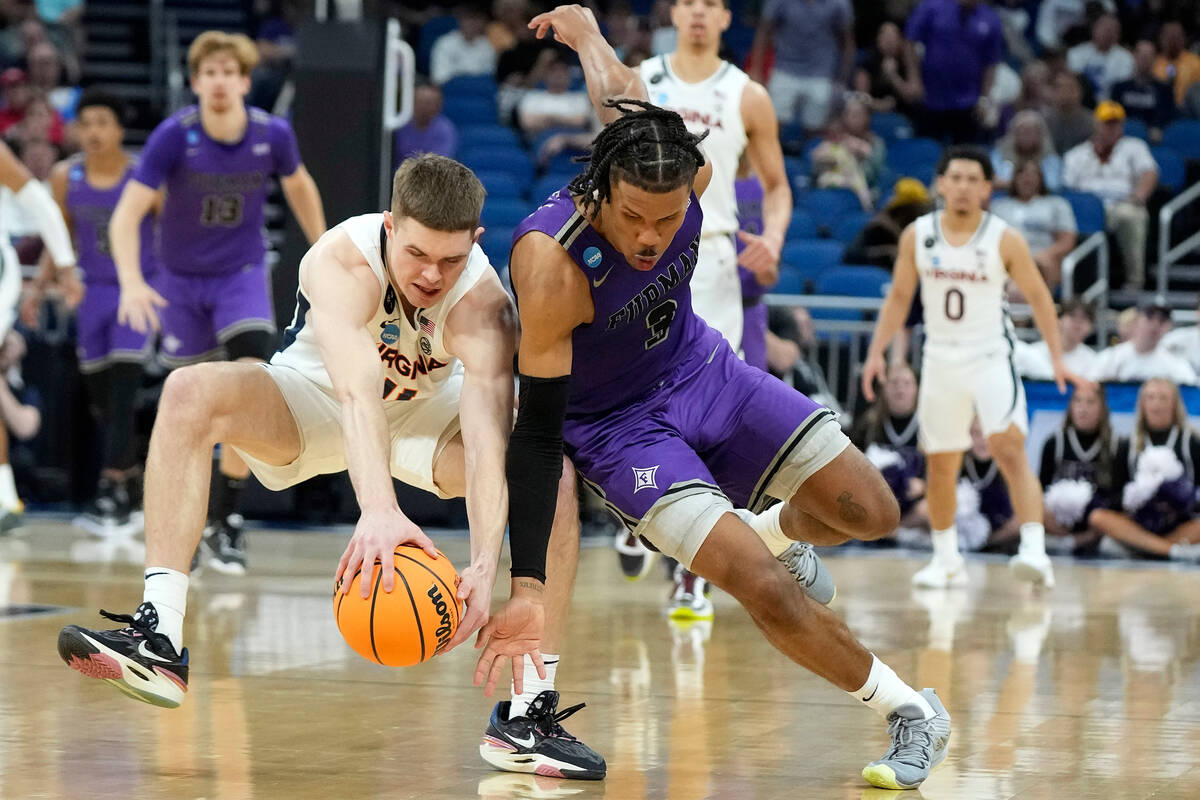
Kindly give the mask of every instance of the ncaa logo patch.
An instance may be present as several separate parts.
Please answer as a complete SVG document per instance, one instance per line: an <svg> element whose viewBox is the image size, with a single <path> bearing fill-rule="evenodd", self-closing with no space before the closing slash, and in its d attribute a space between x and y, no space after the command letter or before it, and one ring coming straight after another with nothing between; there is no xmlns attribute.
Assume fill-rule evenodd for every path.
<svg viewBox="0 0 1200 800"><path fill-rule="evenodd" d="M383 329L380 334L381 341L389 346L394 346L398 340L400 335L400 330L399 326L393 323L388 323Z"/></svg>
<svg viewBox="0 0 1200 800"><path fill-rule="evenodd" d="M658 489L657 485L655 481L655 474L660 465L643 469L633 468L635 482L634 494L644 489Z"/></svg>
<svg viewBox="0 0 1200 800"><path fill-rule="evenodd" d="M188 131L187 136L187 145L195 145L199 143L199 133L193 129Z"/></svg>
<svg viewBox="0 0 1200 800"><path fill-rule="evenodd" d="M584 261L587 267L594 269L598 267L602 261L602 254L598 247L593 246L587 248L583 254Z"/></svg>

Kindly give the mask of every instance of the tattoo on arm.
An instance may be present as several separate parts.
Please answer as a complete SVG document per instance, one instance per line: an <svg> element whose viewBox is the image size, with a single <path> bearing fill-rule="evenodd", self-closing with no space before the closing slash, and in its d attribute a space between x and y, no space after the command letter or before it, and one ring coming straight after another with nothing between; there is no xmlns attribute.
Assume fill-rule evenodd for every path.
<svg viewBox="0 0 1200 800"><path fill-rule="evenodd" d="M865 521L867 517L867 512L863 506L854 501L851 492L847 491L839 495L837 499L840 518L844 521L851 524L859 524Z"/></svg>
<svg viewBox="0 0 1200 800"><path fill-rule="evenodd" d="M517 586L523 589L532 590L541 593L544 591L544 587L540 582L528 580L519 580Z"/></svg>

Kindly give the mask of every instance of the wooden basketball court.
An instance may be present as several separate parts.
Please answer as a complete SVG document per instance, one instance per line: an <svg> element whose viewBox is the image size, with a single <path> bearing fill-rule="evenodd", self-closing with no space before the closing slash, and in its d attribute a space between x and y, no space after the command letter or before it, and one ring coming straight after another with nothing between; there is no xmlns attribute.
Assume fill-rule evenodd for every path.
<svg viewBox="0 0 1200 800"><path fill-rule="evenodd" d="M1118 566L1058 561L1058 588L1043 599L1009 579L1003 561L971 561L972 588L961 593L914 593L908 586L917 555L849 549L826 557L840 587L835 606L859 637L913 685L936 687L955 719L949 757L918 792L896 793L867 787L858 771L888 747L883 720L773 651L730 597L717 597L715 624L673 629L661 613L668 586L657 571L640 583L625 583L611 550L603 546L583 550L570 632L558 675L563 704L589 703L565 726L608 758L608 780L592 784L492 772L476 750L492 703L471 685L474 653L464 648L416 668L390 669L367 663L347 648L334 627L331 609L332 571L347 535L253 531L248 539L252 575L234 579L207 572L193 582L185 633L192 656L191 689L181 709L164 710L131 701L103 683L85 679L62 664L54 648L57 631L67 622L101 627L98 608L129 614L141 599L141 551L136 541L98 540L54 521L31 524L0 541L0 798L584 798L698 800L702 798L1106 798L1195 798L1200 789L1200 571L1161 564ZM465 535L455 532L433 538L462 567L469 552Z"/></svg>

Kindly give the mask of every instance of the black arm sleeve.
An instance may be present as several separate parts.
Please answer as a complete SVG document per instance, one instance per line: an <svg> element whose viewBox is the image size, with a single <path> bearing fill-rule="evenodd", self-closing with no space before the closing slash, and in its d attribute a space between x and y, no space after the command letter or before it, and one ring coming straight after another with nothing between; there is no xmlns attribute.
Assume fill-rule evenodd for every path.
<svg viewBox="0 0 1200 800"><path fill-rule="evenodd" d="M509 501L509 532L513 577L530 577L545 582L546 554L556 507L559 480L562 474L562 429L568 397L569 376L539 378L520 375L519 406L516 423L508 444L506 466Z"/></svg>

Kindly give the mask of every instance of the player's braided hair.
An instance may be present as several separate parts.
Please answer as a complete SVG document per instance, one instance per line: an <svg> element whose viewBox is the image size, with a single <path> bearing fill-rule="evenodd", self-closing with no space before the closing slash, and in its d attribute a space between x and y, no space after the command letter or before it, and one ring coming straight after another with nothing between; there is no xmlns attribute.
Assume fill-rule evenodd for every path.
<svg viewBox="0 0 1200 800"><path fill-rule="evenodd" d="M594 219L602 203L610 198L612 181L616 178L646 191L665 193L690 183L706 160L698 144L708 133L697 135L688 131L682 119L676 112L639 100L622 98L606 101L605 106L618 109L623 115L608 124L596 135L587 154L576 159L587 164L587 168L570 182L569 191L580 198L585 213Z"/></svg>

